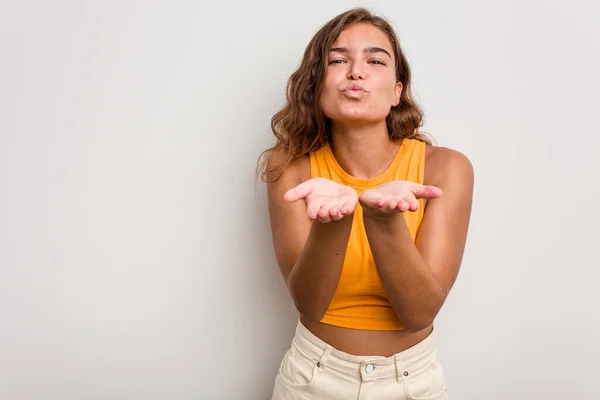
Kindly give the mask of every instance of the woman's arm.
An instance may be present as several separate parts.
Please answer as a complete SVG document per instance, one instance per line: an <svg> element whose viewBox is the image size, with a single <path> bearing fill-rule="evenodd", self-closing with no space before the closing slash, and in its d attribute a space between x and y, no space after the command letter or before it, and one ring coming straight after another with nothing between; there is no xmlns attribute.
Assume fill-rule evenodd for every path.
<svg viewBox="0 0 600 400"><path fill-rule="evenodd" d="M414 244L408 228L401 212L384 212L371 201L362 202L364 209L364 223L373 256L386 293L393 307L408 331L418 331L430 325L439 311L456 279L462 260L471 212L474 175L470 161L461 153L447 149L439 149L440 153L435 161L438 165L435 180L431 183L444 191L442 196L428 200L423 219Z"/></svg>
<svg viewBox="0 0 600 400"><path fill-rule="evenodd" d="M352 225L354 208L358 202L358 196L353 189L324 180L309 180L301 183L301 168L308 168L308 160L296 160L284 172L279 180L268 184L268 196L270 220L275 253L278 264L299 313L308 318L318 321L324 316L334 294L340 277Z"/></svg>

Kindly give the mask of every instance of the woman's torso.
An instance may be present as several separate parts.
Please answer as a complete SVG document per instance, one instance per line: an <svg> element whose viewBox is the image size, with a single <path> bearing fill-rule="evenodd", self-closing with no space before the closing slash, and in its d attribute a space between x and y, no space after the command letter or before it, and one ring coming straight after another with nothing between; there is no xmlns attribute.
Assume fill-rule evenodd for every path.
<svg viewBox="0 0 600 400"><path fill-rule="evenodd" d="M389 356L404 350L420 342L430 334L433 328L433 324L418 332L410 332L403 330L372 330L348 328L322 323L318 321L309 319L301 315L300 318L303 324L315 335L335 348L354 355L376 355ZM424 185L435 185L437 173L441 167L441 157L437 156L442 148L428 145L425 150ZM293 162L292 166L297 170L299 183L311 179L310 162L308 155ZM424 203L426 208L426 199Z"/></svg>

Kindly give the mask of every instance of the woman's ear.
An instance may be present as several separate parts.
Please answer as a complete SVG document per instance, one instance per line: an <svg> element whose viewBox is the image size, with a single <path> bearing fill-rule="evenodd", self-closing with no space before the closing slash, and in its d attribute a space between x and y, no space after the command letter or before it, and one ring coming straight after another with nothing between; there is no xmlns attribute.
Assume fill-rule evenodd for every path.
<svg viewBox="0 0 600 400"><path fill-rule="evenodd" d="M397 82L395 86L394 91L393 97L392 104L394 107L398 105L400 101L401 94L403 89L403 86L401 82Z"/></svg>

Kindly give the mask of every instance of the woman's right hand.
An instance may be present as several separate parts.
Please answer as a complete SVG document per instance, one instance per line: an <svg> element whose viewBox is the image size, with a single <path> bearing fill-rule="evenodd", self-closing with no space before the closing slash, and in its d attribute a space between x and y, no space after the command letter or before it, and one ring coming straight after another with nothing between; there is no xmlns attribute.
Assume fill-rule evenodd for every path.
<svg viewBox="0 0 600 400"><path fill-rule="evenodd" d="M353 213L358 202L358 195L356 191L350 187L335 182L324 178L312 178L287 191L284 195L284 199L289 202L295 202L301 199L305 199L307 206L307 216L312 220L318 219L321 223L327 223L340 220L345 216Z"/></svg>

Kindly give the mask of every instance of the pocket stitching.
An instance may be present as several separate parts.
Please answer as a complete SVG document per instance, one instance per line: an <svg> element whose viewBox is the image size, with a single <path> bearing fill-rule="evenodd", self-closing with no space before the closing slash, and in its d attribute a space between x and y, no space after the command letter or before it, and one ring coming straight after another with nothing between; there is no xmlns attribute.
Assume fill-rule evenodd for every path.
<svg viewBox="0 0 600 400"><path fill-rule="evenodd" d="M295 388L299 389L308 387L315 381L317 374L315 369L316 365L313 365L312 372L311 376L307 383L301 384L297 384L292 382L288 380L283 373L283 366L286 360L290 357L290 353L291 349L289 349L285 354L283 358L278 371L277 376L284 385ZM298 352L302 355L300 356L306 356L302 352ZM312 361L312 358L308 357L307 358ZM315 363L316 364L316 360Z"/></svg>
<svg viewBox="0 0 600 400"><path fill-rule="evenodd" d="M424 397L416 397L411 394L409 386L410 382L419 378L408 378L404 380L404 388L405 394L409 400L435 400L442 399L447 392L447 388L445 382L445 378L441 369L440 371L435 373L442 373L443 388L440 392L433 395L428 395ZM416 369L413 373L417 371L422 371L426 365L431 366L431 362L429 362ZM436 368L442 368L436 361Z"/></svg>

